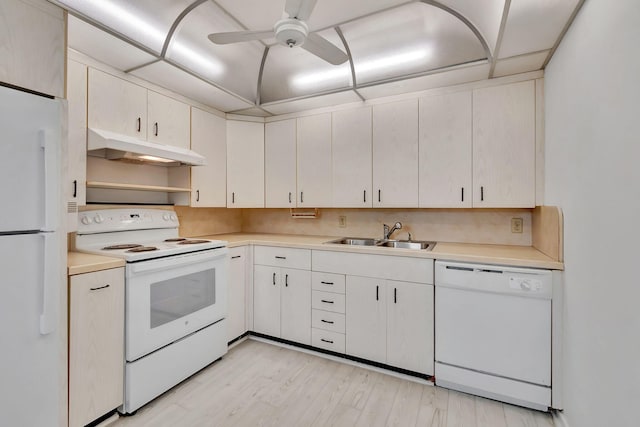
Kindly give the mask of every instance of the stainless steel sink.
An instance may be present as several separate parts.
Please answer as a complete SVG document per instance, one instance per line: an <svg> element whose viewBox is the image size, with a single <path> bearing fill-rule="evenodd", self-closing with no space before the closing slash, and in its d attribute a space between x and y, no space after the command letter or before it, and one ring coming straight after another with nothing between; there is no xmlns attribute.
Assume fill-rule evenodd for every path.
<svg viewBox="0 0 640 427"><path fill-rule="evenodd" d="M358 238L346 237L327 242L325 243L358 246L373 246L397 248L407 249L424 250L431 251L435 245L435 242L411 240L382 240L371 238Z"/></svg>
<svg viewBox="0 0 640 427"><path fill-rule="evenodd" d="M346 237L342 238L328 242L327 243L341 244L345 245L368 246L374 246L380 241L372 238L354 238Z"/></svg>
<svg viewBox="0 0 640 427"><path fill-rule="evenodd" d="M377 244L379 246L397 248L407 249L428 250L428 251L432 250L435 245L435 242L420 241L394 240L389 240L387 241L382 241Z"/></svg>

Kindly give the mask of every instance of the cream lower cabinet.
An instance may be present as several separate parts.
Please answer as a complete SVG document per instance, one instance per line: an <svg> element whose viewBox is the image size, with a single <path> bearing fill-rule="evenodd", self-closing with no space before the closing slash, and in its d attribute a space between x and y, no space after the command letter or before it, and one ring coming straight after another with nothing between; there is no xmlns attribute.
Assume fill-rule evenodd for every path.
<svg viewBox="0 0 640 427"><path fill-rule="evenodd" d="M229 255L230 261L228 279L228 309L227 322L228 340L229 342L243 335L248 330L246 319L246 300L247 262L247 246L229 248Z"/></svg>
<svg viewBox="0 0 640 427"><path fill-rule="evenodd" d="M124 353L124 268L117 268L91 273L70 276L69 283L69 427L84 426L123 404Z"/></svg>
<svg viewBox="0 0 640 427"><path fill-rule="evenodd" d="M384 279L378 279L354 276L347 276L346 281L346 354L381 363L386 363L387 342L386 313L386 284Z"/></svg>
<svg viewBox="0 0 640 427"><path fill-rule="evenodd" d="M310 250L255 246L254 251L254 259L253 316L255 332L307 345L311 345L311 293Z"/></svg>
<svg viewBox="0 0 640 427"><path fill-rule="evenodd" d="M226 162L226 119L199 109L192 106L191 113L191 149L205 157L208 164L201 166L191 167L191 186L192 190L190 203L191 207L226 207L226 181L227 177Z"/></svg>

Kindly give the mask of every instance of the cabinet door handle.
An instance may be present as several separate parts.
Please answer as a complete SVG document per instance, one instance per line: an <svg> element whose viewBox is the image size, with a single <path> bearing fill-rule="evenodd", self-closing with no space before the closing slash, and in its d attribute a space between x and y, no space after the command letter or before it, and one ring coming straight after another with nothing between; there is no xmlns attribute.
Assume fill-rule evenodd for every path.
<svg viewBox="0 0 640 427"><path fill-rule="evenodd" d="M199 194L200 196L199 190L196 190L196 202L199 202Z"/></svg>
<svg viewBox="0 0 640 427"><path fill-rule="evenodd" d="M394 304L397 304L397 288L394 288Z"/></svg>
<svg viewBox="0 0 640 427"><path fill-rule="evenodd" d="M292 194L293 193L289 192L289 202L291 205L292 201Z"/></svg>
<svg viewBox="0 0 640 427"><path fill-rule="evenodd" d="M485 200L484 199L484 188L485 187L481 186L481 201Z"/></svg>
<svg viewBox="0 0 640 427"><path fill-rule="evenodd" d="M379 299L379 287L377 284L376 289L376 301L380 300Z"/></svg>
<svg viewBox="0 0 640 427"><path fill-rule="evenodd" d="M137 120L137 132L141 132L141 117L138 117Z"/></svg>
<svg viewBox="0 0 640 427"><path fill-rule="evenodd" d="M300 202L303 203L303 193L301 190Z"/></svg>
<svg viewBox="0 0 640 427"><path fill-rule="evenodd" d="M158 136L159 130L158 122L155 122L154 125L154 135L157 136Z"/></svg>
<svg viewBox="0 0 640 427"><path fill-rule="evenodd" d="M321 281L321 284L330 285L334 285L334 283L332 282Z"/></svg>
<svg viewBox="0 0 640 427"><path fill-rule="evenodd" d="M366 203L366 190L363 190L363 202Z"/></svg>
<svg viewBox="0 0 640 427"><path fill-rule="evenodd" d="M273 276L273 284L275 287L276 283L276 274L274 271Z"/></svg>
<svg viewBox="0 0 640 427"><path fill-rule="evenodd" d="M464 202L464 187L461 187L461 201Z"/></svg>
<svg viewBox="0 0 640 427"><path fill-rule="evenodd" d="M380 204L381 200L381 191L379 188L378 193L378 201Z"/></svg>
<svg viewBox="0 0 640 427"><path fill-rule="evenodd" d="M241 255L235 255L237 256L232 256L231 259L236 259L241 258Z"/></svg>
<svg viewBox="0 0 640 427"><path fill-rule="evenodd" d="M329 324L334 324L334 321L330 321L322 319L321 318L321 322Z"/></svg>
<svg viewBox="0 0 640 427"><path fill-rule="evenodd" d="M89 289L92 291L100 290L103 289L108 288L111 286L108 284L105 285L100 287L92 288Z"/></svg>
<svg viewBox="0 0 640 427"><path fill-rule="evenodd" d="M331 340L327 340L323 338L321 338L321 341L332 344L335 342Z"/></svg>
<svg viewBox="0 0 640 427"><path fill-rule="evenodd" d="M282 256L275 256L276 259L279 259L286 260L286 257Z"/></svg>
<svg viewBox="0 0 640 427"><path fill-rule="evenodd" d="M288 287L288 274L286 274L285 277L285 287Z"/></svg>
<svg viewBox="0 0 640 427"><path fill-rule="evenodd" d="M236 193L232 192L232 203L235 203L235 194Z"/></svg>
<svg viewBox="0 0 640 427"><path fill-rule="evenodd" d="M77 180L74 180L73 183L73 192L72 197L75 198L77 197Z"/></svg>
<svg viewBox="0 0 640 427"><path fill-rule="evenodd" d="M322 299L321 302L324 303L330 304L334 304L334 301L326 300Z"/></svg>

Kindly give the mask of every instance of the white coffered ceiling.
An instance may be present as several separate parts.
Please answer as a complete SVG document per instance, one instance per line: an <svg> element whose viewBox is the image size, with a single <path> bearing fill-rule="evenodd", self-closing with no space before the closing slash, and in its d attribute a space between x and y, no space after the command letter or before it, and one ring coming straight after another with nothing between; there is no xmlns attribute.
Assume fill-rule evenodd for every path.
<svg viewBox="0 0 640 427"><path fill-rule="evenodd" d="M207 39L208 34L217 32L270 29L283 15L285 0L81 0L55 0L69 11L69 46L102 62L226 112L254 115L280 114L346 102L350 102L542 69L583 0L318 0L307 25L349 55L349 61L336 67L302 49L285 47L276 43L275 39L216 46Z"/></svg>

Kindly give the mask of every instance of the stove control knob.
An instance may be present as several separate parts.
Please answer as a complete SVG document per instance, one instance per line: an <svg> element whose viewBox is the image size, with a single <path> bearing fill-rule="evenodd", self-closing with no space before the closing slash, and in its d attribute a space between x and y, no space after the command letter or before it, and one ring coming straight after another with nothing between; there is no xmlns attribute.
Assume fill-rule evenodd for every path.
<svg viewBox="0 0 640 427"><path fill-rule="evenodd" d="M169 221L170 219L170 215L168 213L164 213L162 217L164 219L162 220Z"/></svg>
<svg viewBox="0 0 640 427"><path fill-rule="evenodd" d="M175 222L177 219L176 215L172 214L170 216L171 221Z"/></svg>
<svg viewBox="0 0 640 427"><path fill-rule="evenodd" d="M104 221L104 217L102 215L98 214L96 214L94 218L95 223L99 224L103 222Z"/></svg>
<svg viewBox="0 0 640 427"><path fill-rule="evenodd" d="M91 218L87 216L83 216L81 219L81 223L85 225L88 225L92 222Z"/></svg>

